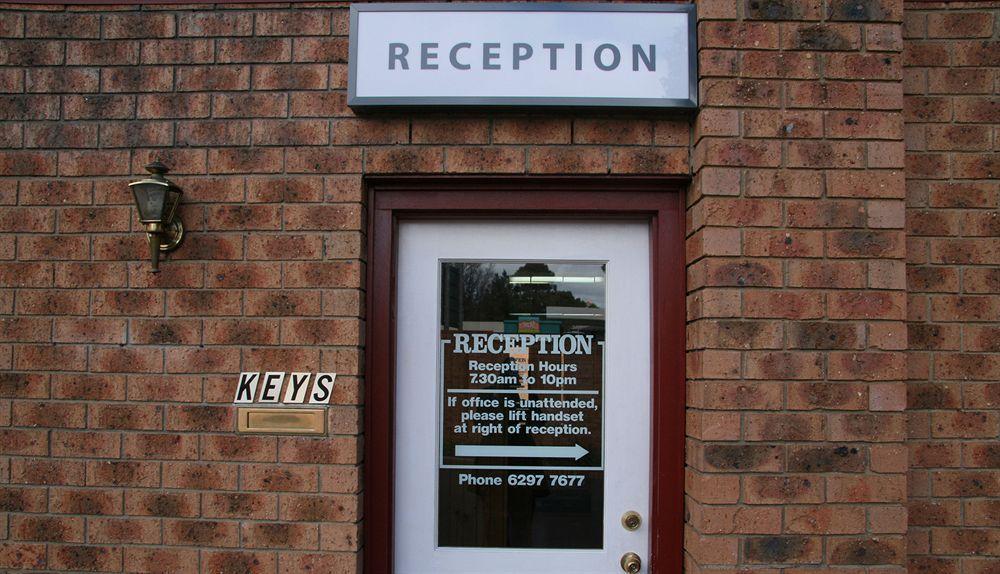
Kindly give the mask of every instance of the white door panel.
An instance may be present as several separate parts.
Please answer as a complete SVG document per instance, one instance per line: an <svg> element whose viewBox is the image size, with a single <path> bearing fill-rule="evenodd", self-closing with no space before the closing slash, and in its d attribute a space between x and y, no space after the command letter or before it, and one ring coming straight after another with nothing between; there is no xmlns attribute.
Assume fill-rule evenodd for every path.
<svg viewBox="0 0 1000 574"><path fill-rule="evenodd" d="M649 230L647 222L557 221L401 221L398 234L395 402L394 570L401 574L550 572L601 573L620 572L619 559L628 551L648 559L648 531L645 523L635 532L621 526L621 515L631 509L648 518L650 434L650 322ZM497 310L500 300L519 307ZM520 421L523 436L509 433Z"/></svg>

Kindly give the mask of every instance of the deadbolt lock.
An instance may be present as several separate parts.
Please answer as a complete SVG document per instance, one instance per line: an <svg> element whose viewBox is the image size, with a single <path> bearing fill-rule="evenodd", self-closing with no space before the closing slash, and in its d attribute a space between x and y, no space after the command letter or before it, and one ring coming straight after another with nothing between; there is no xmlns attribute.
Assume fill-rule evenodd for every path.
<svg viewBox="0 0 1000 574"><path fill-rule="evenodd" d="M640 527L642 522L641 517L636 511L628 511L622 515L621 522L624 528L629 531L635 531Z"/></svg>
<svg viewBox="0 0 1000 574"><path fill-rule="evenodd" d="M628 552L622 556L620 563L623 571L629 574L638 574L641 570L641 559L635 552Z"/></svg>

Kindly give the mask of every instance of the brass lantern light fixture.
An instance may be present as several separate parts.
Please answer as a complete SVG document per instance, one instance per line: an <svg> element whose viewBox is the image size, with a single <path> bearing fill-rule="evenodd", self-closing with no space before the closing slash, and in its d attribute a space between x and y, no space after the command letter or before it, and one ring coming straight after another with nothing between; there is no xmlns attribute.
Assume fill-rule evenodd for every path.
<svg viewBox="0 0 1000 574"><path fill-rule="evenodd" d="M184 229L177 212L182 194L182 189L164 176L170 170L161 162L154 162L144 167L151 175L142 180L128 184L133 193L140 221L145 229L149 247L153 273L158 273L160 253L172 251L178 247L183 239Z"/></svg>

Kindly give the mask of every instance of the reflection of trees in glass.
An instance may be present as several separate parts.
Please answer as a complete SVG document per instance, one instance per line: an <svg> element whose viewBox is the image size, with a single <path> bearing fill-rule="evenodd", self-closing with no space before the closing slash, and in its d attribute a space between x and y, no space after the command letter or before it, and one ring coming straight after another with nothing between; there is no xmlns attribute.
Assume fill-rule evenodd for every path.
<svg viewBox="0 0 1000 574"><path fill-rule="evenodd" d="M560 289L560 283L537 283L527 284L510 282L510 277L534 277L555 276L554 272L545 263L526 263L509 275L507 270L502 268L498 270L495 264L464 263L462 271L463 320L468 321L496 321L509 318L511 313L544 314L547 307L563 307L596 308L594 304L574 296L572 292Z"/></svg>

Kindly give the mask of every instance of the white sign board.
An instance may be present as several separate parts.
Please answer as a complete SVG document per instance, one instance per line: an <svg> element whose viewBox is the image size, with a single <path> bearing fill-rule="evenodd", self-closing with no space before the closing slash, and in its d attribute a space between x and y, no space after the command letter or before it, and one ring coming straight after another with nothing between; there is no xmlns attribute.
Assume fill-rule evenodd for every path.
<svg viewBox="0 0 1000 574"><path fill-rule="evenodd" d="M440 106L693 108L697 106L696 37L694 4L466 3L351 4L349 105L353 107Z"/></svg>
<svg viewBox="0 0 1000 574"><path fill-rule="evenodd" d="M241 372L236 386L233 404L297 404L308 403L313 405L330 403L337 373L318 373L300 372L289 373L274 371L266 372Z"/></svg>

